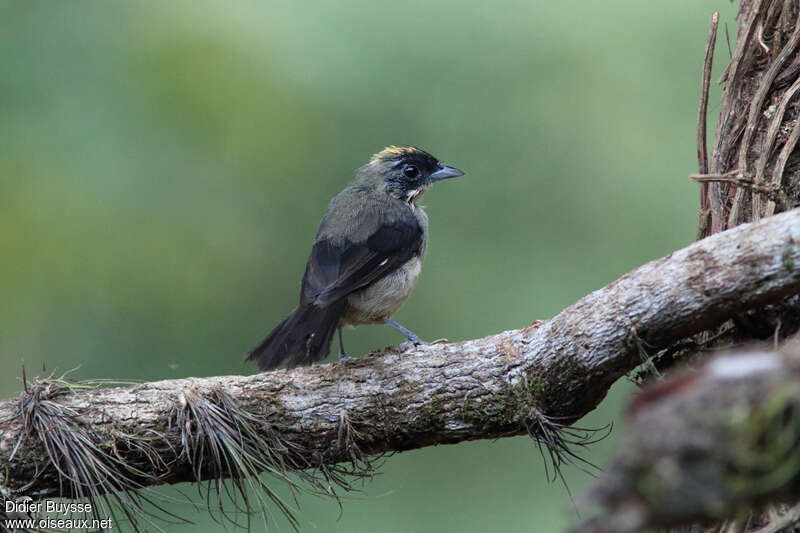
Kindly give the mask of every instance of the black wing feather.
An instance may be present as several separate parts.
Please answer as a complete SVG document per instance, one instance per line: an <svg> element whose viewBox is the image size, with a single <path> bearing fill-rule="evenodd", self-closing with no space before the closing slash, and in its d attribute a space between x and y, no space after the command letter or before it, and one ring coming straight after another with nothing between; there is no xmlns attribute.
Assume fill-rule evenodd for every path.
<svg viewBox="0 0 800 533"><path fill-rule="evenodd" d="M421 228L413 214L410 213L394 223L380 226L364 243L357 244L346 240L339 246L333 244L327 238L315 241L306 269L301 294L301 303L312 303L318 306L328 305L374 282L397 269L420 252L424 236Z"/></svg>

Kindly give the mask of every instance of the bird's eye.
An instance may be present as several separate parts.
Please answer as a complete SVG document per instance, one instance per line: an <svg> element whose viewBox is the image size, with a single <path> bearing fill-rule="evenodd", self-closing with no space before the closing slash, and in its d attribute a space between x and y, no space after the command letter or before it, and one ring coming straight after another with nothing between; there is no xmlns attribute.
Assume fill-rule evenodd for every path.
<svg viewBox="0 0 800 533"><path fill-rule="evenodd" d="M405 167L403 171L405 176L409 178L415 178L419 175L419 171L417 167L412 165L409 165Z"/></svg>

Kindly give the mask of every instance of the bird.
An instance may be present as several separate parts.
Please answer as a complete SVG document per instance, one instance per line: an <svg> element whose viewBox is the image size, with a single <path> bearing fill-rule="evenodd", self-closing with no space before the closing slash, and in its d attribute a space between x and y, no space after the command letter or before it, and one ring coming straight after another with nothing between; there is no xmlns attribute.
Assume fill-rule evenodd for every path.
<svg viewBox="0 0 800 533"><path fill-rule="evenodd" d="M461 170L443 163L418 147L390 145L372 156L368 162L356 171L354 181L331 200L318 228L302 279L299 303L293 312L281 322L256 346L247 353L246 360L257 361L261 371L270 370L286 363L288 368L312 364L327 358L334 333L339 332L339 359L348 360L342 338L342 326L385 323L403 334L410 344L425 344L418 336L389 317L402 306L411 293L420 272L427 245L428 217L418 201L429 187L439 181L465 175Z"/></svg>

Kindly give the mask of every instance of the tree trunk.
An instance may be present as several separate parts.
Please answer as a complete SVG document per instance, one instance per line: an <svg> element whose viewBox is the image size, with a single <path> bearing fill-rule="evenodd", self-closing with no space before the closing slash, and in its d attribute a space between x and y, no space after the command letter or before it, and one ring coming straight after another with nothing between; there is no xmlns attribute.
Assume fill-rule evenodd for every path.
<svg viewBox="0 0 800 533"><path fill-rule="evenodd" d="M800 99L797 94L800 89L800 21L798 0L742 0L738 16L739 30L733 57L720 81L725 84L712 155L708 165L709 174L721 180L702 184L701 198L707 197L707 221L701 221L702 236L710 235L749 221L755 221L800 204L800 157L795 149L800 133Z"/></svg>

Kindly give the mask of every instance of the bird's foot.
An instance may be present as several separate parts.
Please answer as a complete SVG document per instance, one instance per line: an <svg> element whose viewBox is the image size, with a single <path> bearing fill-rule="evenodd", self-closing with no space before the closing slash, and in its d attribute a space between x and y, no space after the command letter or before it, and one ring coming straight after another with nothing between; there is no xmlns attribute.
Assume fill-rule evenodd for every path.
<svg viewBox="0 0 800 533"><path fill-rule="evenodd" d="M341 363L347 363L355 361L358 358L350 356L346 353L341 352L343 353L339 353L338 357L338 361Z"/></svg>
<svg viewBox="0 0 800 533"><path fill-rule="evenodd" d="M407 339L407 341L400 344L398 348L403 351L413 346L430 344L421 339L411 331L403 326L387 317L382 320L383 321L404 335Z"/></svg>
<svg viewBox="0 0 800 533"><path fill-rule="evenodd" d="M404 351L415 346L424 345L430 344L418 338L415 340L410 339L398 345L398 350Z"/></svg>
<svg viewBox="0 0 800 533"><path fill-rule="evenodd" d="M450 342L448 338L443 338L437 339L431 342L427 342L420 339L417 337L414 339L410 339L398 345L398 348L402 351L415 346L422 345L444 344Z"/></svg>

